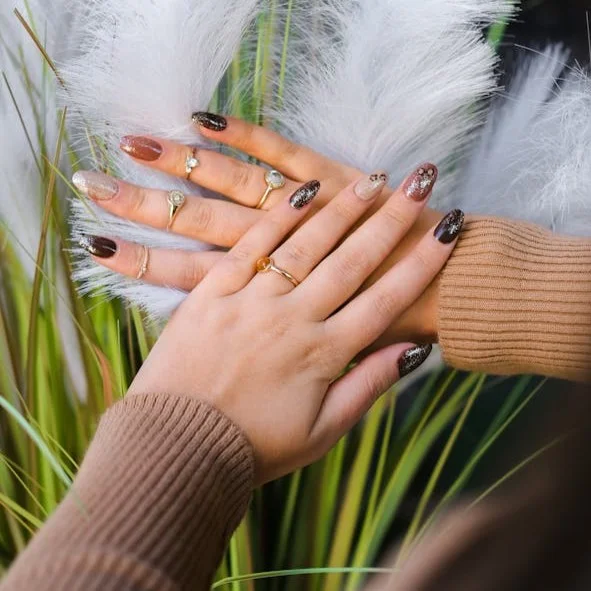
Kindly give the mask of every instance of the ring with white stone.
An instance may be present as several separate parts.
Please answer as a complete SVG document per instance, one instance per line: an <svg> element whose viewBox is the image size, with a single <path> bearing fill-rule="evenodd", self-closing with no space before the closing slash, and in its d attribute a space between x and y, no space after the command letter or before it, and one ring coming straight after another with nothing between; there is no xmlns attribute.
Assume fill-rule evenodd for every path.
<svg viewBox="0 0 591 591"><path fill-rule="evenodd" d="M255 209L262 209L268 198L273 190L279 189L285 186L286 180L283 174L276 170L268 170L265 175L265 182L267 183L267 187L265 192L256 206Z"/></svg>
<svg viewBox="0 0 591 591"><path fill-rule="evenodd" d="M182 192L177 190L173 190L168 193L167 197L167 201L169 206L169 210L168 223L166 229L168 231L170 231L175 220L179 212L186 202L186 196Z"/></svg>
<svg viewBox="0 0 591 591"><path fill-rule="evenodd" d="M188 155L186 159L185 165L186 179L189 180L191 175L192 171L200 165L200 162L196 155L197 153L197 149L193 147L191 154Z"/></svg>
<svg viewBox="0 0 591 591"><path fill-rule="evenodd" d="M140 280L144 277L148 270L149 263L150 257L150 252L147 246L143 245L143 257L141 265L136 278Z"/></svg>

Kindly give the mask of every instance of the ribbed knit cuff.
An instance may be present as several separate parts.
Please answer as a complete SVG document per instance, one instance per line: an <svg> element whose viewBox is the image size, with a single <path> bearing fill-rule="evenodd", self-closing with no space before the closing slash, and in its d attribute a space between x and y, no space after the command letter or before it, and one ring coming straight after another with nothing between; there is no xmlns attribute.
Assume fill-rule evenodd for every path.
<svg viewBox="0 0 591 591"><path fill-rule="evenodd" d="M455 368L497 374L532 373L580 381L588 381L591 356L591 241L555 235L534 225L487 217L469 217L466 222L461 238L441 278L438 325L439 339L446 362Z"/></svg>
<svg viewBox="0 0 591 591"><path fill-rule="evenodd" d="M113 406L103 417L77 477L71 492L24 554L32 553L23 576L40 584L34 589L147 589L168 587L161 581L168 580L172 589L207 589L222 556L229 537L245 513L253 487L253 459L251 447L239 429L219 411L205 403L189 397L158 395L138 395L129 397ZM59 572L53 582L48 572Z"/></svg>

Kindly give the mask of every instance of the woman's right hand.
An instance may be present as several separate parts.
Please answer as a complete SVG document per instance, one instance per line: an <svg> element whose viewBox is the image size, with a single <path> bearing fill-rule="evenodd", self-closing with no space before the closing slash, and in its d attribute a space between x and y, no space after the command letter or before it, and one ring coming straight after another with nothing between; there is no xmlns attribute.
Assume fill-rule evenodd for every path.
<svg viewBox="0 0 591 591"><path fill-rule="evenodd" d="M342 241L377 199L386 183L387 175L380 173L357 179L292 234L305 217L320 185L315 181L305 184L263 216L227 254L223 254L175 313L130 388L129 395L159 392L194 397L210 402L243 429L254 449L257 484L271 480L318 459L364 415L376 398L402 376L419 366L430 352L430 346L417 347L412 343L393 344L367 357L345 376L337 378L352 360L379 337L394 320L415 301L440 270L452 252L463 223L463 214L456 209L420 239L417 246L368 290L354 297L358 290L406 234L423 209L425 201L410 198L404 186L355 231ZM293 252L307 252L306 258L293 258ZM162 264L154 255L154 265Z"/></svg>

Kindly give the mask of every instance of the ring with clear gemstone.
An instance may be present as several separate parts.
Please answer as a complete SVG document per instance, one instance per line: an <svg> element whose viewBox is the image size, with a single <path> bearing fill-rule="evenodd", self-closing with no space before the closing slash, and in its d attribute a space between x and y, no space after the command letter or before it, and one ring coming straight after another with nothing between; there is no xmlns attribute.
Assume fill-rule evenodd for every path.
<svg viewBox="0 0 591 591"><path fill-rule="evenodd" d="M196 155L196 150L194 149L190 155L186 157L186 162L185 171L188 179L195 168L199 166L200 162Z"/></svg>
<svg viewBox="0 0 591 591"><path fill-rule="evenodd" d="M279 189L285 186L286 182L285 178L283 174L276 170L271 170L266 172L265 176L265 180L268 185L274 190Z"/></svg>

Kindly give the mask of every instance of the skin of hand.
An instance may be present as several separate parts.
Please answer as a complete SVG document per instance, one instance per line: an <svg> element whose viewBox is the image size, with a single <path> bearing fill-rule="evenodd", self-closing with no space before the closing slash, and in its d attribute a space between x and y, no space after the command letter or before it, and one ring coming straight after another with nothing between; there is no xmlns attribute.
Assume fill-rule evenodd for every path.
<svg viewBox="0 0 591 591"><path fill-rule="evenodd" d="M180 177L187 176L187 159L195 157L199 164L190 171L190 180L203 187L229 197L233 202L226 202L188 195L171 231L223 247L232 247L246 231L265 215L268 209L297 189L300 184L313 178L319 180L321 188L310 209L308 217L329 203L336 194L362 174L357 170L327 158L307 148L294 144L273 131L240 120L207 113L195 113L193 119L207 139L241 151L285 174L285 187L272 191L262 210L254 209L266 189L265 168L230 157L213 150L197 149L153 137L128 136L121 141L121 148L141 164ZM119 216L161 229L165 229L168 221L167 192L138 187L96 172L80 172L74 175L74 184L85 194L106 210ZM191 291L219 259L220 252L192 253L177 251L162 251L156 256L152 254L150 270L143 279L149 282ZM436 277L408 311L394 321L380 340L380 345L406 339L421 343L437 342L438 281ZM442 217L438 212L425 208L398 246L383 262L367 281L364 288L370 286L411 250L427 230ZM112 257L97 259L100 263L120 273L136 278L145 254L141 246L118 241ZM362 219L366 219L385 203L394 191L385 187ZM305 250L291 253L291 258L306 257Z"/></svg>
<svg viewBox="0 0 591 591"><path fill-rule="evenodd" d="M423 236L414 249L367 290L355 296L361 286L403 238L421 213L426 201L410 198L404 186L393 193L380 209L343 240L380 195L387 181L386 174L375 174L353 182L302 225L321 186L315 181L306 183L276 205L248 230L228 253L222 254L173 316L130 388L129 395L159 392L194 396L215 406L241 427L254 449L256 484L267 482L320 458L359 420L383 391L425 361L431 346L417 347L411 343L390 345L366 357L349 372L339 377L352 359L376 340L420 295L444 265L453 250L463 222L463 214L456 210ZM302 279L297 285L276 269L289 253L305 247L309 256L290 266L290 273Z"/></svg>

